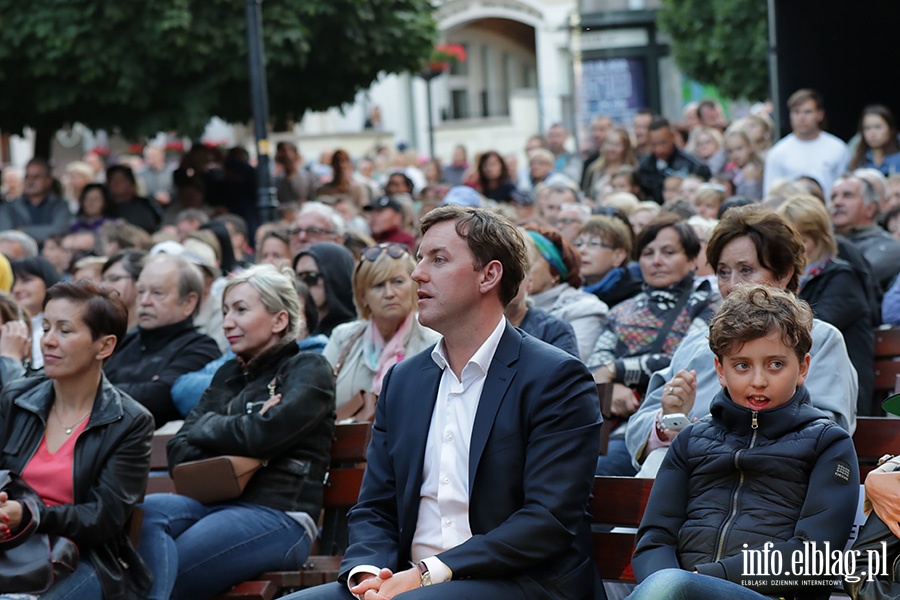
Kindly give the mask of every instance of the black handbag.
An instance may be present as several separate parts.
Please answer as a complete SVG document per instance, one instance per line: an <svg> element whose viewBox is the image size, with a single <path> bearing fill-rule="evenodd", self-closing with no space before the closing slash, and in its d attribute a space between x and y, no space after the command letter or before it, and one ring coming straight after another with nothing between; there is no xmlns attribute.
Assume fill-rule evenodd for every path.
<svg viewBox="0 0 900 600"><path fill-rule="evenodd" d="M39 594L48 590L58 579L74 572L78 565L79 553L76 545L68 538L36 532L40 522L40 506L42 502L37 493L15 473L7 470L0 470L0 491L6 492L10 500L15 500L23 505L23 523L18 532L10 538L0 541L0 593L24 593Z"/></svg>
<svg viewBox="0 0 900 600"><path fill-rule="evenodd" d="M845 592L855 600L895 600L900 597L900 546L900 540L874 511L868 517L851 549L859 552L858 567L852 577L845 577L843 587ZM866 559L869 550L887 557L887 576L881 575L885 570L883 564L879 574L873 575L865 572L868 566Z"/></svg>

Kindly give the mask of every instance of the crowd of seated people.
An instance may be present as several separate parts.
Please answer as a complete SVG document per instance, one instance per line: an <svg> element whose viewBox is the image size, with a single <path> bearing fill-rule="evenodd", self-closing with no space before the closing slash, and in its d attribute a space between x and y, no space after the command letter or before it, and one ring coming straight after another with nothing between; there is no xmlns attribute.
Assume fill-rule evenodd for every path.
<svg viewBox="0 0 900 600"><path fill-rule="evenodd" d="M678 495L698 484L722 488L728 471L696 473L698 446L714 436L741 444L747 432L732 420L758 408L761 436L775 406L797 407L789 427L813 426L834 441L834 451L812 446L802 473L766 473L762 484L796 495L783 481L818 483L824 459L853 463L848 446L858 416L883 416L873 365L876 326L900 326L900 235L891 225L900 207L900 155L893 113L879 104L863 109L858 136L847 144L823 130L825 102L814 90L799 90L787 100L792 133L775 143L767 115L747 114L728 123L715 101L691 107L678 123L642 109L626 124L599 115L591 125L591 151L577 152L561 124L528 139L526 162L490 149L469 159L460 145L449 168L420 165L414 155L382 148L359 160L339 149L308 164L292 144L279 145L275 173L280 205L269 223L241 208L242 186L228 188L216 170L238 169L242 153L217 158L214 148L195 148L177 164L160 164L158 148L149 148L145 165L111 164L102 183L78 166L79 186L56 185L49 162L29 161L21 191L0 204L0 434L0 468L19 471L46 504L46 514L30 515L0 493L0 538L39 518L45 531L71 538L83 553L77 571L54 586L61 599L71 586L84 586L84 597L208 598L263 571L301 568L315 537L334 423L387 419L380 399L401 365L416 356L448 369L456 363L440 351L480 305L464 299L492 293L506 264L471 250L474 269L457 273L451 233L466 241L477 224L458 214L486 214L515 226L495 240L522 269L520 280L501 294L503 317L521 335L554 346L553 359L577 361L579 386L612 385L611 436L604 454L586 445L596 475L659 477L635 555L640 597L655 598L664 586L678 586L704 597L727 596L729 587L705 587L709 578L733 580L734 549L768 540L793 544L813 505L801 502L779 524L743 522L722 558L708 556L703 532L718 525L725 502L718 492L684 499ZM144 493L151 430L169 425L176 435L168 450L169 466L219 455L247 455L268 461L238 499L207 504L181 496L147 496L139 547L122 535L125 521ZM777 399L760 390L742 405L733 355L760 339L772 342L797 374ZM435 388L436 394L465 398L472 382L492 374L476 345L454 379ZM749 317L741 311L758 300L762 311L787 310L793 322L735 334ZM458 490L442 477L429 510L450 510L439 505ZM230 548L233 535L260 537L262 550ZM840 542L846 515L841 512L820 539ZM766 439L779 446L797 432L785 425ZM447 537L459 544L477 534L481 522ZM458 422L459 415L439 412L427 429ZM677 532L687 521L700 538L685 542ZM436 581L451 563L426 563ZM103 520L86 524L85 510L103 509ZM428 530L427 548L441 547L439 531ZM455 229L428 218L453 213ZM422 247L428 228L442 242ZM352 584L365 587L369 578L355 572ZM691 515L709 505L708 522ZM487 435L469 422L466 436ZM124 573L117 556L137 566ZM484 416L476 394L472 415ZM509 431L510 449L523 439ZM374 571L381 581L400 574Z"/></svg>

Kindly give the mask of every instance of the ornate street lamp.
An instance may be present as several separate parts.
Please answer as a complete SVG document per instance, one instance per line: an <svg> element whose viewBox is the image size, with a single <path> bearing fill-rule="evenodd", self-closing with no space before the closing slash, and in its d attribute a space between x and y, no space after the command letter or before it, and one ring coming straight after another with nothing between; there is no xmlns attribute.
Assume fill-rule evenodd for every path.
<svg viewBox="0 0 900 600"><path fill-rule="evenodd" d="M438 76L448 71L451 63L458 63L466 61L466 52L464 47L459 44L442 43L436 46L427 64L420 69L418 75L426 82L426 91L429 140L429 159L435 159L433 119L432 112L432 100L431 81Z"/></svg>

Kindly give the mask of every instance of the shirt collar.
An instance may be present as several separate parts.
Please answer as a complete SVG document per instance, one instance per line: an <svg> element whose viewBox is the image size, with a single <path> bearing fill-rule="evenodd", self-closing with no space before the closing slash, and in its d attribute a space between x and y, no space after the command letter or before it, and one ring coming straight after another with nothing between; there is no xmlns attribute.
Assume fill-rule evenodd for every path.
<svg viewBox="0 0 900 600"><path fill-rule="evenodd" d="M504 331L505 331L506 317L502 317L491 334L472 356L464 367L463 372L469 369L469 366L475 364L481 370L483 375L487 373ZM449 364L444 345L444 339L442 339L436 344L431 353L432 360L436 363L439 368L443 371Z"/></svg>

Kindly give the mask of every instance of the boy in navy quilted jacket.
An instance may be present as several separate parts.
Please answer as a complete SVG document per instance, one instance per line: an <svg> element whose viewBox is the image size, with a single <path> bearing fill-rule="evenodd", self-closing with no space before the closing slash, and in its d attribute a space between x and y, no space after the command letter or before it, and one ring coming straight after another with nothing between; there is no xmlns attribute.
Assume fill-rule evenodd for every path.
<svg viewBox="0 0 900 600"><path fill-rule="evenodd" d="M639 532L632 566L640 584L630 598L640 599L725 598L732 600L758 600L773 596L788 598L827 598L842 574L824 570L824 563L832 564L832 555L843 550L856 514L859 485L857 458L849 434L812 406L804 384L809 367L813 315L808 305L788 292L761 285L741 285L729 295L710 324L710 345L722 391L713 399L709 416L689 426L674 440L655 481ZM827 556L816 564L809 558Z"/></svg>

